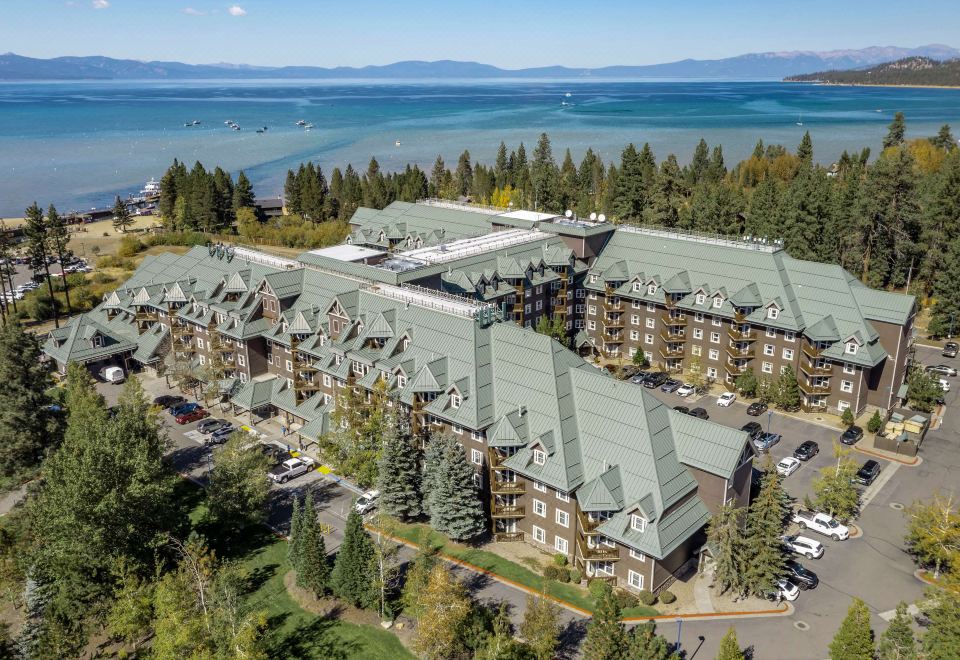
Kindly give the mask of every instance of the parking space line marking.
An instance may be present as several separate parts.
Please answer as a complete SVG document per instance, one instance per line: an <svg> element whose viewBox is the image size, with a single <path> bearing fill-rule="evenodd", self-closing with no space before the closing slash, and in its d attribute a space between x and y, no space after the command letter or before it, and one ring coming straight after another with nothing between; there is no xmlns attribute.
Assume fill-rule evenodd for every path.
<svg viewBox="0 0 960 660"><path fill-rule="evenodd" d="M900 463L893 462L886 469L882 470L881 474L865 491L861 499L861 509L866 508L883 487L893 476L900 467Z"/></svg>

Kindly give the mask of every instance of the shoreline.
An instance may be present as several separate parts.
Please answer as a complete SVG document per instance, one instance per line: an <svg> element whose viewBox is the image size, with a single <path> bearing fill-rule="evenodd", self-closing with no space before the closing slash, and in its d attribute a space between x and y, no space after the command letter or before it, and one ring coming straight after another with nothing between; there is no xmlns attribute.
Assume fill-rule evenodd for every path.
<svg viewBox="0 0 960 660"><path fill-rule="evenodd" d="M960 89L960 85L934 85L912 84L878 83L846 83L818 81L783 80L784 83L815 85L837 87L860 87L901 88L932 89L945 89L956 90Z"/></svg>

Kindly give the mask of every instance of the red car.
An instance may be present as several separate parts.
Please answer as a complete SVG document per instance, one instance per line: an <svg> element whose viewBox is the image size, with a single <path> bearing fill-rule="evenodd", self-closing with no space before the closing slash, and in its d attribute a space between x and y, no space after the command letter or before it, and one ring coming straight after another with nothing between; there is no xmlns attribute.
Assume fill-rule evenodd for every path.
<svg viewBox="0 0 960 660"><path fill-rule="evenodd" d="M205 410L201 408L198 408L178 416L174 419L177 423L182 425L202 419L209 416L209 413Z"/></svg>

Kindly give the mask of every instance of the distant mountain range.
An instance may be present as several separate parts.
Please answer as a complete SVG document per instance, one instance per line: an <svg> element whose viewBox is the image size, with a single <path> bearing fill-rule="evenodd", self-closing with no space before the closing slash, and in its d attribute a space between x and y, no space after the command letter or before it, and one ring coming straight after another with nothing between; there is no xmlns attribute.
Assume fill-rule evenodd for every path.
<svg viewBox="0 0 960 660"><path fill-rule="evenodd" d="M815 82L835 84L941 86L960 87L960 59L940 61L927 57L910 57L870 67L851 70L833 70L785 77L785 81L802 82Z"/></svg>
<svg viewBox="0 0 960 660"><path fill-rule="evenodd" d="M555 66L510 70L480 63L445 60L439 61L405 61L379 66L325 68L310 66L267 67L229 64L195 65L173 62L122 60L99 56L37 59L9 53L0 55L0 80L163 79L291 79L295 78L328 79L364 78L371 79L416 78L438 79L547 78L696 78L719 79L781 79L787 76L817 71L859 68L910 57L922 57L944 60L960 57L960 50L948 46L935 44L915 48L885 47L820 52L800 51L755 53L717 60L684 60L661 64L637 66L611 66L599 68L574 68Z"/></svg>

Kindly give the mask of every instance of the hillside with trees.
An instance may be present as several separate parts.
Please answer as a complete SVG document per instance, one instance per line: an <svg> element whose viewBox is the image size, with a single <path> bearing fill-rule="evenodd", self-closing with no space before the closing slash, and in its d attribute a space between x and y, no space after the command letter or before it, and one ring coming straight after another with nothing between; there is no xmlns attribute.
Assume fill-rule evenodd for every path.
<svg viewBox="0 0 960 660"><path fill-rule="evenodd" d="M853 85L935 86L960 87L960 59L940 61L927 57L910 57L865 68L848 70L834 70L789 76L783 79L788 82L814 82L830 84Z"/></svg>

